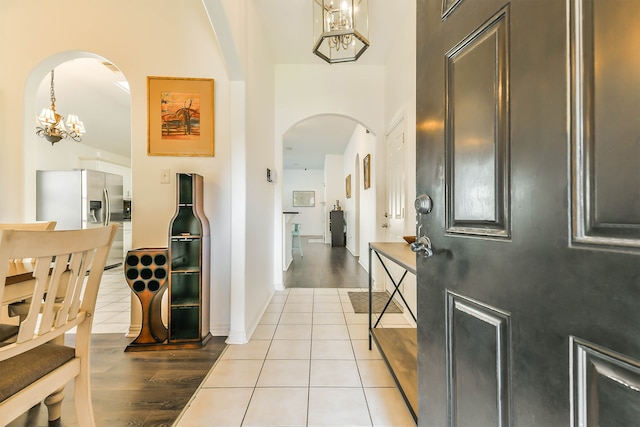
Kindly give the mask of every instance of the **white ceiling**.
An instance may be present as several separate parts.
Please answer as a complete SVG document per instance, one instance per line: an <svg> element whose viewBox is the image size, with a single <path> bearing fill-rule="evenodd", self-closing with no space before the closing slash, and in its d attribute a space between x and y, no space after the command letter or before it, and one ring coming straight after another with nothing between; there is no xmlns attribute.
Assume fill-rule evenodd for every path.
<svg viewBox="0 0 640 427"><path fill-rule="evenodd" d="M326 154L343 154L346 146L352 136L356 123L352 120L338 115L325 115L314 117L300 122L287 131L283 136L283 169L323 169Z"/></svg>
<svg viewBox="0 0 640 427"><path fill-rule="evenodd" d="M312 53L313 35L312 0L253 0L258 14L263 21L263 30L276 63L299 64L324 64L329 67L368 65L384 65L396 33L393 29L407 24L416 0L369 0L369 37L371 45L356 63L329 65ZM81 58L58 65L55 72L56 107L60 115L77 114L84 123L87 131L82 143L129 158L131 150L131 115L130 96L113 83L124 78L119 71L115 72L104 66L99 59ZM356 125L354 121L335 115L326 115L312 118L299 123L284 134L284 169L323 168L325 154L342 154ZM49 105L49 90L50 78L48 74L44 78L37 95L35 116L45 107Z"/></svg>

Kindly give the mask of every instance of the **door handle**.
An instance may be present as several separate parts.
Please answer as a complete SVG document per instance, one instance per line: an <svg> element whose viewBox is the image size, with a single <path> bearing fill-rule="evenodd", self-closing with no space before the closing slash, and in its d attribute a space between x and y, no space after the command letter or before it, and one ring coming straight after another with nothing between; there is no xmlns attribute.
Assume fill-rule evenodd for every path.
<svg viewBox="0 0 640 427"><path fill-rule="evenodd" d="M105 202L105 206L104 213L105 217L103 220L103 225L105 226L109 225L110 221L110 213L111 215L110 208L110 199L108 191L105 187L103 191Z"/></svg>
<svg viewBox="0 0 640 427"><path fill-rule="evenodd" d="M411 250L416 253L423 252L424 258L427 258L433 256L433 250L431 241L429 237L425 235L421 235L422 225L421 220L423 215L429 214L432 211L433 205L432 199L426 194L421 194L415 199L414 205L416 212L416 241L410 245Z"/></svg>
<svg viewBox="0 0 640 427"><path fill-rule="evenodd" d="M417 253L424 252L424 258L432 257L433 251L431 241L427 236L422 236L415 242L411 243L410 247L412 251Z"/></svg>

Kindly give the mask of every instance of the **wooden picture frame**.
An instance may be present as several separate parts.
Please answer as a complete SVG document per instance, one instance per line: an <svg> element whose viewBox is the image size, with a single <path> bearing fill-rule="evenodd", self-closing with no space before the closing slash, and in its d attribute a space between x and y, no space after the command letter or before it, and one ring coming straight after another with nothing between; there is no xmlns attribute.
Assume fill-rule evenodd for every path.
<svg viewBox="0 0 640 427"><path fill-rule="evenodd" d="M148 156L214 156L214 80L201 78L183 78L147 76L148 131Z"/></svg>
<svg viewBox="0 0 640 427"><path fill-rule="evenodd" d="M315 191L293 191L293 207L315 207Z"/></svg>
<svg viewBox="0 0 640 427"><path fill-rule="evenodd" d="M370 188L370 154L366 155L363 160L363 164L364 174L363 172L364 180L364 188L365 190L369 188Z"/></svg>
<svg viewBox="0 0 640 427"><path fill-rule="evenodd" d="M345 182L346 190L346 197L347 199L351 198L351 174L349 174L346 178Z"/></svg>

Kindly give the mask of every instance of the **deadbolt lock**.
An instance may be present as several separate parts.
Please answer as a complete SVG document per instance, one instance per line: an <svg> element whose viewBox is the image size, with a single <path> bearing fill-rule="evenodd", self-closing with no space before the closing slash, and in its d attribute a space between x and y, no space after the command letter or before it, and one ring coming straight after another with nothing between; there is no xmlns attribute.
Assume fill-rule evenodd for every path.
<svg viewBox="0 0 640 427"><path fill-rule="evenodd" d="M420 214L429 214L433 208L433 204L432 200L429 196L425 194L421 194L415 199L414 205L416 212Z"/></svg>

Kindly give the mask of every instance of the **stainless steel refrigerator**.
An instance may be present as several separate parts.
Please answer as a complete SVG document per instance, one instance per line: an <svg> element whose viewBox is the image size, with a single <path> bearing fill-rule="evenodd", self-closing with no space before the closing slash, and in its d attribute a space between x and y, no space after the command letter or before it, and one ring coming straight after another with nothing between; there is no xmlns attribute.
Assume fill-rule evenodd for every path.
<svg viewBox="0 0 640 427"><path fill-rule="evenodd" d="M61 171L38 170L36 178L36 216L38 221L57 221L56 230L83 229L101 227L116 222L120 224L117 234L114 238L107 264L107 269L122 264L124 256L123 251L123 179L120 175L85 169Z"/></svg>

